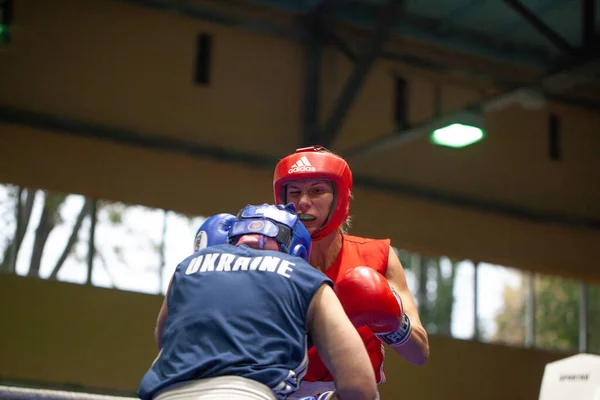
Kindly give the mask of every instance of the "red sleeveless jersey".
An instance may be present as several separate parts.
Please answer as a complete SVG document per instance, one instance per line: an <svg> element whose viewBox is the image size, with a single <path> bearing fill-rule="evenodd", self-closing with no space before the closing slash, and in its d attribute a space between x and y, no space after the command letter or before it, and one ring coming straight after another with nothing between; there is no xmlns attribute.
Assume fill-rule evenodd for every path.
<svg viewBox="0 0 600 400"><path fill-rule="evenodd" d="M378 240L346 235L342 235L343 239L341 251L332 266L324 272L335 283L348 271L358 266L368 266L385 276L387 268L390 243L389 239ZM382 343L377 339L369 328L365 326L357 329L366 347L376 376L377 384L385 383L385 376L383 368L384 356L384 348ZM308 350L309 363L308 370L304 378L304 382L331 382L333 378L321 360L314 346Z"/></svg>

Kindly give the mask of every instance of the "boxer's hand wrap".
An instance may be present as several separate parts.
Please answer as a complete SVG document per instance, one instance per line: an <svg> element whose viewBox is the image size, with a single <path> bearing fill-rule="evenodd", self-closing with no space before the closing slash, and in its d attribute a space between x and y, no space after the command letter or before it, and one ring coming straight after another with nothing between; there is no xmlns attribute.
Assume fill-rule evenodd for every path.
<svg viewBox="0 0 600 400"><path fill-rule="evenodd" d="M402 311L402 319L400 325L397 330L387 333L382 333L376 334L379 340L386 344L393 346L399 346L407 342L410 337L411 333L411 323L409 317ZM388 284L398 303L401 311L403 309L402 301L400 297L391 285Z"/></svg>
<svg viewBox="0 0 600 400"><path fill-rule="evenodd" d="M409 317L404 313L403 313L401 322L399 328L395 331L388 333L379 334L375 334L378 339L382 342L389 345L394 346L400 346L406 343L409 339L411 335L411 325Z"/></svg>

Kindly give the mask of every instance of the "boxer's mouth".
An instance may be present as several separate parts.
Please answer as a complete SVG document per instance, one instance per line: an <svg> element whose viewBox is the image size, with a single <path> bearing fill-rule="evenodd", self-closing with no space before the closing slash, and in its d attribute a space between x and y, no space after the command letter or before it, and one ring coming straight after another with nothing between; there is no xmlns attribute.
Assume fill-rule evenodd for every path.
<svg viewBox="0 0 600 400"><path fill-rule="evenodd" d="M312 221L316 219L316 217L311 215L306 214L302 214L298 216L301 221Z"/></svg>

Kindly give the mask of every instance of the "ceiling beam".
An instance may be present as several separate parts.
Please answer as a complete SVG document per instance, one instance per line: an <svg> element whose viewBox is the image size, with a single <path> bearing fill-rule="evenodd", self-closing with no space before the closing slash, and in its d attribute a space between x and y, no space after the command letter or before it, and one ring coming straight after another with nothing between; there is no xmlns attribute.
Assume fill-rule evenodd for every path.
<svg viewBox="0 0 600 400"><path fill-rule="evenodd" d="M581 19L582 17L582 41L581 48L591 48L595 44L597 44L596 32L597 30L596 24L597 0L582 0Z"/></svg>
<svg viewBox="0 0 600 400"><path fill-rule="evenodd" d="M388 38L392 27L394 25L404 3L404 0L388 0L387 4L383 5L379 10L379 16L377 26L371 39L366 44L363 52L356 62L352 71L334 104L331 113L322 130L320 143L326 147L331 146L345 119L360 89L374 62L379 56L385 42Z"/></svg>
<svg viewBox="0 0 600 400"><path fill-rule="evenodd" d="M196 5L190 5L167 0L119 0L123 2L167 12L175 13L221 25L241 29L271 36L283 38L298 41L303 41L306 39L304 30L294 26L290 26L254 17L250 18L238 16L225 12L213 10L207 7Z"/></svg>
<svg viewBox="0 0 600 400"><path fill-rule="evenodd" d="M221 25L302 43L310 40L305 29L299 26L278 23L263 19L258 19L254 17L240 17L224 11L216 11L204 6L182 4L167 0L120 0L124 2L165 12L175 13ZM394 61L417 68L439 72L445 72L449 70L469 74L485 75L491 77L497 82L502 79L495 73L482 69L478 70L465 66L455 66L449 67L443 63L418 56L396 52L384 51L378 56L383 59ZM325 44L334 46L344 53L351 61L355 62L359 59L357 52L352 45L346 42L338 35L330 29L325 29ZM316 5L316 0L309 3L298 2L302 7L294 7L296 12L312 9ZM527 62L528 66L538 68L545 64L538 60L534 64ZM496 54L508 54L517 57L520 53L501 51ZM364 23L361 28L371 31L372 27ZM422 31L411 32L420 37ZM514 59L508 60L504 59L500 61L514 62ZM266 0L251 2L261 4ZM345 22L338 17L336 22ZM437 43L448 47L448 43ZM458 42L459 47L463 46Z"/></svg>
<svg viewBox="0 0 600 400"><path fill-rule="evenodd" d="M0 122L26 126L59 134L65 134L83 138L108 141L135 147L205 159L210 159L222 163L232 163L272 171L279 159L278 157L252 154L241 151L213 146L202 145L194 142L171 139L164 136L158 137L145 133L123 130L80 121L69 120L26 110L0 106ZM424 201L490 213L510 218L516 218L536 223L596 231L600 232L600 220L584 217L577 217L555 212L545 212L508 204L478 199L400 183L385 181L369 176L354 174L355 187L379 191L416 198Z"/></svg>
<svg viewBox="0 0 600 400"><path fill-rule="evenodd" d="M318 143L321 134L319 120L320 122L320 114L322 71L322 55L324 42L325 20L324 8L327 5L323 2L314 11L303 18L303 25L306 32L307 40L303 43L305 56L304 75L304 89L301 112L302 114L302 137L300 145L303 147Z"/></svg>
<svg viewBox="0 0 600 400"><path fill-rule="evenodd" d="M534 28L559 49L567 54L575 54L576 50L569 42L553 30L531 11L518 0L504 0L504 2L525 19Z"/></svg>
<svg viewBox="0 0 600 400"><path fill-rule="evenodd" d="M421 138L429 134L432 130L443 126L473 118L473 115L482 114L487 111L491 111L510 102L528 100L538 102L542 107L545 100L556 99L571 105L589 108L594 111L600 111L600 102L596 101L576 99L578 103L567 103L569 98L560 94L576 86L595 79L596 75L600 69L600 50L592 53L586 53L570 59L570 64L562 65L552 68L552 72L548 74L531 85L508 89L504 92L467 105L458 111L436 116L425 122L372 140L345 151L342 155L351 161L405 144Z"/></svg>

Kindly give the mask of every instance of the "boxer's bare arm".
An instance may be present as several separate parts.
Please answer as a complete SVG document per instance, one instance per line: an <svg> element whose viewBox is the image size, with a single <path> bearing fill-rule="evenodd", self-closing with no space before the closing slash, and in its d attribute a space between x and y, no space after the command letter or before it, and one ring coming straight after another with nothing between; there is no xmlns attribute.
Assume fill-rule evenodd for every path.
<svg viewBox="0 0 600 400"><path fill-rule="evenodd" d="M340 400L374 400L377 395L377 390L374 372L364 344L357 331L346 315L337 297L329 285L323 284L317 291L309 307L307 319L307 325L313 341L325 365L334 377L336 388L336 394Z"/></svg>
<svg viewBox="0 0 600 400"><path fill-rule="evenodd" d="M162 349L162 340L163 332L166 322L168 314L168 306L167 301L168 295L171 287L172 279L169 284L158 315L155 329L154 334L156 343L159 350Z"/></svg>
<svg viewBox="0 0 600 400"><path fill-rule="evenodd" d="M167 297L165 296L158 315L154 335L155 333L155 340L159 351L162 347L162 336L167 317Z"/></svg>
<svg viewBox="0 0 600 400"><path fill-rule="evenodd" d="M408 287L403 267L394 250L390 247L388 258L388 265L385 276L388 281L401 298L404 311L410 320L412 329L410 338L404 345L393 347L396 353L412 364L417 365L421 365L425 364L429 357L429 350L428 335L419 317L418 309Z"/></svg>

